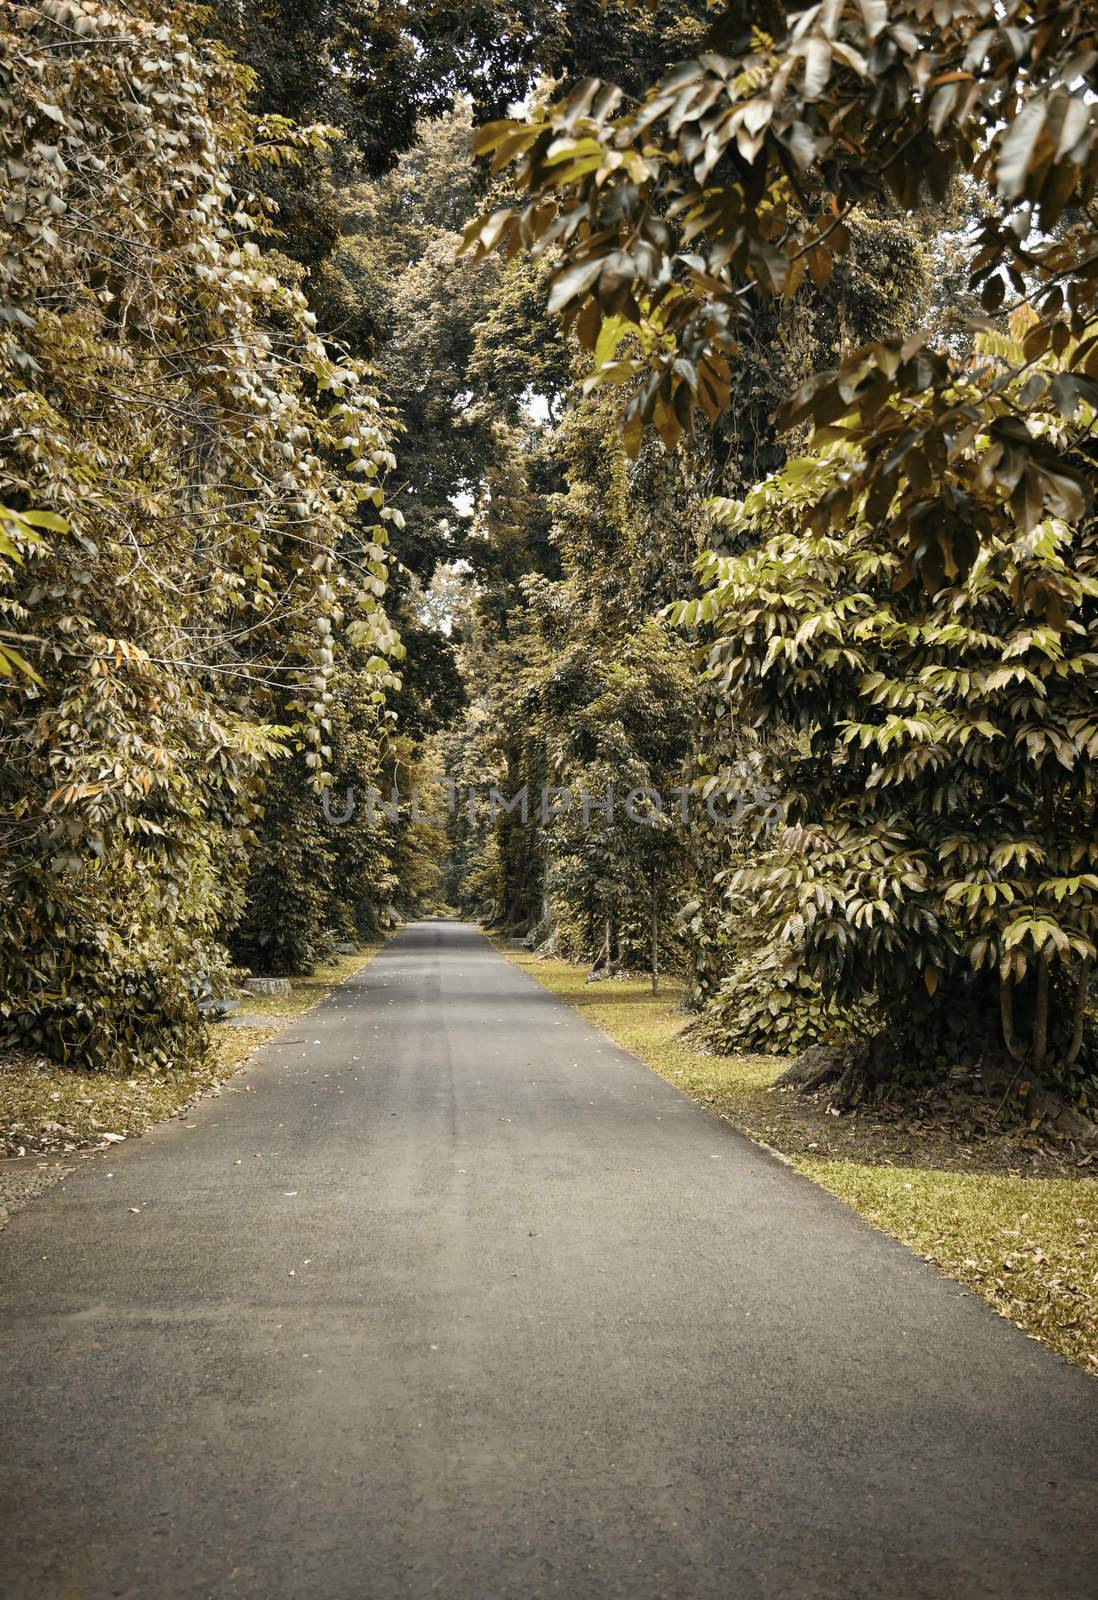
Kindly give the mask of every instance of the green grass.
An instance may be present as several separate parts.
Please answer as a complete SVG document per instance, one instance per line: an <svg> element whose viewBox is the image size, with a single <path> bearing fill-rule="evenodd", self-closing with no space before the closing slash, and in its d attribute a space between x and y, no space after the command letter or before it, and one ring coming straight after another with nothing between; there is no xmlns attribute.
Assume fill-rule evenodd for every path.
<svg viewBox="0 0 1098 1600"><path fill-rule="evenodd" d="M351 956L341 956L319 966L311 976L293 979L290 996L246 996L241 1003L248 1015L263 1019L263 1026L242 1028L223 1023L210 1026L210 1048L204 1061L188 1069L146 1072L124 1077L61 1066L21 1051L0 1055L0 1156L72 1150L103 1144L108 1133L134 1138L155 1122L179 1113L198 1097L213 1091L288 1020L301 1014L319 1002L334 986L364 966L381 947L380 941Z"/></svg>
<svg viewBox="0 0 1098 1600"><path fill-rule="evenodd" d="M684 1033L690 1019L681 1011L682 989L671 981L654 997L641 977L587 984L585 969L560 961L542 961L500 940L499 949L546 988L570 1002L594 1024L670 1082L758 1142L768 1146L870 1221L970 1288L1002 1314L1070 1360L1098 1375L1098 1181L1081 1176L1031 1176L1010 1168L1033 1166L1033 1151L1000 1139L961 1144L952 1129L890 1122L876 1116L831 1117L823 1107L772 1086L788 1060L772 1056L721 1056L700 1051ZM1064 1164L1047 1155L1047 1168L1064 1173Z"/></svg>

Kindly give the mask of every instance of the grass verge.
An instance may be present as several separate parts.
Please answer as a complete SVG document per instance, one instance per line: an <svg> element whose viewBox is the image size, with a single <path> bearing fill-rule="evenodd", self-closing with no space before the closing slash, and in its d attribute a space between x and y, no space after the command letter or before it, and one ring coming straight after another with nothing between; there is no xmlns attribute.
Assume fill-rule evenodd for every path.
<svg viewBox="0 0 1098 1600"><path fill-rule="evenodd" d="M246 996L242 1003L256 1027L220 1023L210 1026L210 1049L204 1061L191 1068L138 1074L124 1077L65 1067L23 1051L0 1053L0 1157L76 1151L139 1135L155 1122L180 1113L197 1098L214 1090L289 1019L309 1010L341 982L365 965L382 946L379 942L319 965L311 976L293 979L289 996Z"/></svg>
<svg viewBox="0 0 1098 1600"><path fill-rule="evenodd" d="M637 977L587 984L585 969L563 961L543 960L499 940L501 952L666 1079L756 1141L766 1145L878 1227L897 1238L988 1302L995 1310L1072 1361L1098 1376L1098 1183L1057 1162L1055 1156L997 1138L960 1145L951 1129L884 1121L871 1114L842 1118L773 1085L788 1059L768 1056L721 1056L702 1051L683 1033L690 1021L681 1010L681 988L669 982L653 997L647 979Z"/></svg>

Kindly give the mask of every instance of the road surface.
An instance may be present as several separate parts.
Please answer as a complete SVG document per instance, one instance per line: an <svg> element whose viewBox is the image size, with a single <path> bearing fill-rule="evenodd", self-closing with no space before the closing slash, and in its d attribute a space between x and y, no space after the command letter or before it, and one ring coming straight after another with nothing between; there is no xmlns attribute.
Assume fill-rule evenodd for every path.
<svg viewBox="0 0 1098 1600"><path fill-rule="evenodd" d="M1 1594L17 1600L425 1600L771 1600L1093 1600L1098 1590L1098 1386L649 1072L462 925L413 924L317 1011L289 1025L227 1093L143 1138L97 1156L18 1216L0 1239Z"/></svg>

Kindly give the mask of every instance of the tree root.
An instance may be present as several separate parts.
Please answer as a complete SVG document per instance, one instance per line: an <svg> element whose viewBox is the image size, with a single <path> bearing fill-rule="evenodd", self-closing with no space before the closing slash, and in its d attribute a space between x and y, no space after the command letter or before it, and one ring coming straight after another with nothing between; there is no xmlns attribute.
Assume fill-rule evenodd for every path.
<svg viewBox="0 0 1098 1600"><path fill-rule="evenodd" d="M888 1083L890 1066L888 1036L882 1033L869 1040L843 1047L813 1046L803 1051L775 1081L775 1086L794 1089L803 1096L831 1084L829 1103L831 1111L849 1112L875 1098L882 1086ZM1040 1123L1046 1136L1088 1147L1098 1146L1098 1123L1069 1105L1055 1089L1033 1077L1029 1085L1025 1105L1028 1120ZM997 1108L1000 1113L1014 1083L1025 1076L1014 1061L1004 1062L984 1061L982 1074L985 1091L1005 1080L1007 1089Z"/></svg>
<svg viewBox="0 0 1098 1600"><path fill-rule="evenodd" d="M810 1093L832 1079L839 1078L845 1072L849 1050L817 1045L804 1050L775 1081L776 1087L794 1087L804 1094Z"/></svg>

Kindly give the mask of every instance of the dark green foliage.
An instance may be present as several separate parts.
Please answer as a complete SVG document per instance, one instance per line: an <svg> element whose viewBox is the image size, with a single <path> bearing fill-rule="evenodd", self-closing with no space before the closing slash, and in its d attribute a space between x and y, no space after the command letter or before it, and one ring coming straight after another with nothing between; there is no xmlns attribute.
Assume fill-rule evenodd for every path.
<svg viewBox="0 0 1098 1600"><path fill-rule="evenodd" d="M256 847L251 852L245 891L245 911L233 934L233 952L237 960L257 972L274 975L308 973L325 952L335 931L328 919L332 860L331 841L301 753L277 764L266 781Z"/></svg>
<svg viewBox="0 0 1098 1600"><path fill-rule="evenodd" d="M297 121L335 124L345 137L344 165L372 176L383 175L414 142L420 125L447 113L457 97L468 97L479 121L503 115L543 74L573 79L601 71L636 92L700 38L707 7L702 3L635 6L623 0L571 0L563 6L547 6L529 0L390 0L384 5L345 0L216 0L211 15L236 56L257 72L262 105Z"/></svg>
<svg viewBox="0 0 1098 1600"><path fill-rule="evenodd" d="M707 1043L722 1053L752 1052L793 1055L813 1045L845 1042L865 1018L825 996L788 950L749 937L742 940L742 953L727 969L695 1029Z"/></svg>
<svg viewBox="0 0 1098 1600"><path fill-rule="evenodd" d="M377 931L380 910L399 889L393 861L401 828L379 804L370 809L369 790L387 798L394 776L391 764L382 759L371 679L362 671L364 663L351 652L328 713L328 816L322 806L304 748L274 764L263 784L261 812L252 827L242 914L231 935L234 957L254 970L277 975L306 973L329 952L333 939L354 939ZM351 814L343 821L351 796Z"/></svg>
<svg viewBox="0 0 1098 1600"><path fill-rule="evenodd" d="M420 742L453 723L466 705L467 693L450 640L434 628L424 627L412 620L403 622L401 638L408 655L401 668L401 688L390 693L387 703L402 733Z"/></svg>
<svg viewBox="0 0 1098 1600"><path fill-rule="evenodd" d="M687 648L651 615L690 569L694 535L680 524L662 548L646 523L650 511L671 521L674 513L662 462L631 470L616 436L614 411L604 402L582 402L573 390L560 423L526 458L529 464L545 453L556 459L562 488L550 498L550 547L559 563L559 577L533 571L540 547L539 501L517 447L508 466L494 475L478 577L481 585L464 657L473 688L472 747L506 798L527 789L530 816L507 813L471 829L466 818L451 826L465 865L452 890L463 903L490 900L492 913L506 927L536 928L563 952L613 965L648 965L655 909L665 965L674 964L671 920L679 894L684 834L673 789L685 779L696 711L696 689ZM570 809L544 820L539 801L544 786L569 791ZM664 811L645 824L625 812L631 792L637 818L654 809L639 791L657 791ZM682 551L680 568L669 559L676 542ZM601 809L613 795L613 816Z"/></svg>
<svg viewBox="0 0 1098 1600"><path fill-rule="evenodd" d="M394 0L384 5L348 0L223 0L213 11L234 53L257 73L262 105L298 121L332 123L342 130L347 146L343 163L374 177L389 171L400 153L414 144L418 123L447 113L456 94L470 94L486 114L502 114L510 101L521 98L544 56L544 43L535 22L540 8L501 6L493 0Z"/></svg>

